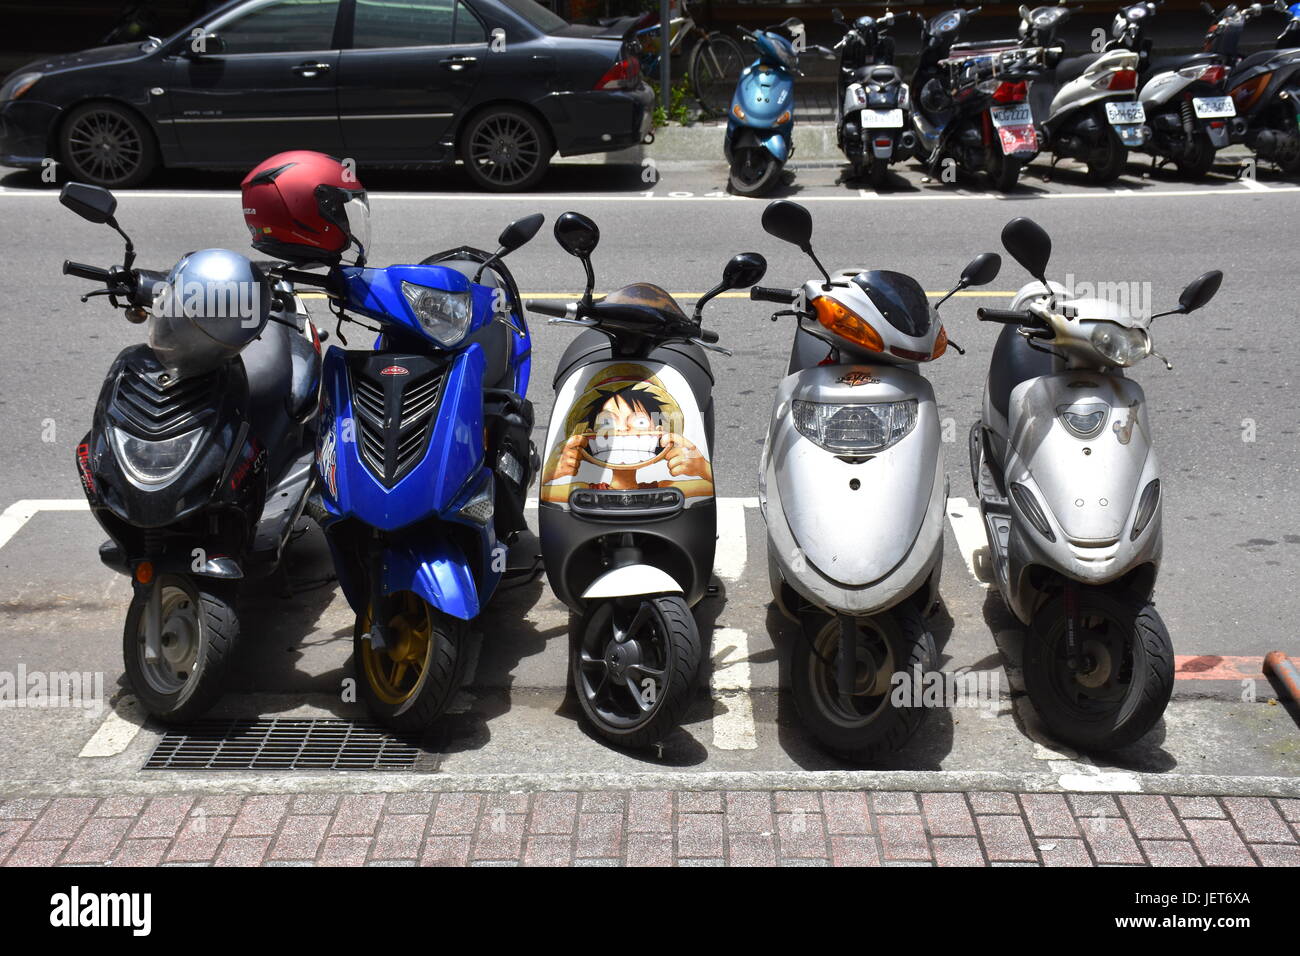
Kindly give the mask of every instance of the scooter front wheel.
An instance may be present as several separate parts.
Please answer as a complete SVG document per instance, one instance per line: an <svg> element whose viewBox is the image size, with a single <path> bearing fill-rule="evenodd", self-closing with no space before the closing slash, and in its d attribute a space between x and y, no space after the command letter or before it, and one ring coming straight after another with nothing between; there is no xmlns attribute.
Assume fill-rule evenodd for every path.
<svg viewBox="0 0 1300 956"><path fill-rule="evenodd" d="M731 165L729 179L731 190L737 194L747 196L763 196L777 184L783 166L765 149L755 147L740 150Z"/></svg>
<svg viewBox="0 0 1300 956"><path fill-rule="evenodd" d="M841 625L837 618L819 615L815 633L805 624L805 638L796 644L791 663L791 685L795 703L803 723L824 748L853 763L872 763L900 749L919 727L925 714L921 694L895 695L895 674L925 673L934 668L938 651L920 613L909 602L867 618L858 618L855 682L847 691L839 686L838 672Z"/></svg>
<svg viewBox="0 0 1300 956"><path fill-rule="evenodd" d="M1025 690L1051 736L1084 752L1109 751L1125 746L1144 736L1162 716L1173 690L1174 666L1172 643L1161 619L1150 602L1096 588L1077 588L1076 638L1081 658L1072 670L1066 655L1067 624L1063 594L1046 602L1034 616L1024 652Z"/></svg>
<svg viewBox="0 0 1300 956"><path fill-rule="evenodd" d="M1128 151L1117 135L1108 129L1104 132L1105 144L1089 157L1087 165L1087 178L1090 183L1099 184L1108 184L1118 179L1124 173L1128 159Z"/></svg>
<svg viewBox="0 0 1300 956"><path fill-rule="evenodd" d="M222 693L225 676L240 630L235 607L236 587L228 584L197 580L185 575L162 575L157 584L161 588L159 645L151 655L147 641L149 589L138 590L129 607L123 634L124 667L131 686L146 711L163 722L173 723L193 719L211 707Z"/></svg>
<svg viewBox="0 0 1300 956"><path fill-rule="evenodd" d="M414 592L402 592L394 596L388 623L387 642L383 648L373 648L371 637L371 609L357 616L354 633L354 664L361 697L369 710L381 724L399 733L416 734L424 732L445 712L461 685L465 663L466 623L439 611Z"/></svg>
<svg viewBox="0 0 1300 956"><path fill-rule="evenodd" d="M600 602L579 618L571 638L570 673L582 711L599 735L622 748L647 748L664 739L680 723L689 705L703 654L698 627L687 603L680 596L642 596Z"/></svg>

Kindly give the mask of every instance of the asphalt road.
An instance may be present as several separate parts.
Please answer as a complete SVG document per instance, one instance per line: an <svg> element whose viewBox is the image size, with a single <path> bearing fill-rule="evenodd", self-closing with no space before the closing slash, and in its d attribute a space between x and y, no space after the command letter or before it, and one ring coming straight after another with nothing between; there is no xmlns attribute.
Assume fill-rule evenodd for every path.
<svg viewBox="0 0 1300 956"><path fill-rule="evenodd" d="M1258 674L1258 658L1273 648L1300 654L1294 630L1300 603L1293 581L1300 545L1296 375L1287 334L1298 318L1288 264L1300 217L1300 188L1266 176L1245 185L1225 174L1194 186L1134 169L1115 191L1086 187L1074 172L1035 167L1014 199L986 196L973 184L933 184L908 170L881 196L838 183L838 167L799 167L781 193L808 203L815 218L814 248L829 267L860 265L910 272L930 291L945 291L976 252L999 249L998 232L1011 216L1029 215L1054 235L1053 276L1077 281L1149 283L1153 307L1173 305L1184 283L1213 267L1227 276L1217 300L1195 316L1157 319L1153 340L1176 368L1148 361L1132 373L1145 389L1164 474L1165 556L1156 598L1180 656L1206 658L1183 674L1163 727L1111 762L1122 771L1294 775L1300 764L1295 726ZM473 685L441 730L444 770L642 769L658 762L699 771L839 767L809 745L786 698L782 654L791 637L768 607L761 516L743 508L741 568L699 612L716 626L714 676L746 663L755 727L753 749L721 748L707 695L661 758L616 754L580 732L564 694L566 614L542 583L501 597L479 623L483 640ZM762 202L726 197L721 165L667 165L653 186L636 166L558 166L542 194L490 198L465 189L458 175L386 177L373 182L373 259L403 263L464 242L488 247L508 220L533 212L583 211L602 226L595 264L599 290L650 280L688 299L713 285L730 254L754 249L770 261L766 284L799 284L812 265L759 230ZM22 499L79 499L71 451L87 429L102 375L118 350L141 333L101 302L79 303L83 284L59 273L63 258L105 264L119 260L121 244L108 229L83 223L22 174L0 180L6 266L0 272L0 369L0 509ZM120 629L128 589L94 558L101 533L86 513L40 512L0 549L0 671L28 668L100 670L112 694L120 675ZM995 595L976 580L950 527L945 558L944 612L934 623L946 667L999 672L1005 701L994 719L938 711L895 764L915 769L1039 769L1070 756L1043 750L1033 714L1017 691L1020 632ZM339 682L349 673L351 614L328 584L283 599L267 586L252 594L259 631L244 653L226 713L357 714L356 707L337 703ZM776 384L784 372L791 329L743 297L713 302L704 318L735 355L715 358L718 437L713 461L720 496L748 499L757 493L757 462ZM144 267L165 268L182 252L206 246L246 247L246 235L232 178L209 190L198 176L178 174L160 186L119 196L119 220L134 238ZM968 350L927 366L947 428L946 464L953 498L971 497L964 436L976 415L996 330L975 321L975 306L1002 304L1028 277L1009 259L985 295L953 299L941 310L951 338ZM92 773L76 755L97 725L91 718L51 711L23 721L0 714L11 747L0 758L0 773L31 778ZM581 289L581 266L555 246L547 228L508 262L525 294L560 296ZM550 376L571 331L534 322L533 399L541 433L551 406ZM327 575L329 563L314 532L297 545L294 579L300 583ZM152 737L145 731L119 758L92 771L131 776ZM1229 679L1193 679L1199 667Z"/></svg>

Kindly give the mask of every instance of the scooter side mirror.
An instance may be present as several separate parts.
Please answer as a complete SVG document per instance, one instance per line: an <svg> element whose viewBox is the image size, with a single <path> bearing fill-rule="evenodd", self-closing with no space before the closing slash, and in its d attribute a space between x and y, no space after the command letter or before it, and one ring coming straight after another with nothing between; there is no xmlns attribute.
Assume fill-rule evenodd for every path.
<svg viewBox="0 0 1300 956"><path fill-rule="evenodd" d="M514 251L533 239L544 223L544 214L536 213L511 222L499 236L498 242L502 249L501 255Z"/></svg>
<svg viewBox="0 0 1300 956"><path fill-rule="evenodd" d="M698 324L701 320L702 311L705 304L724 291L749 287L760 281L766 272L767 266L765 258L760 254L752 252L736 254L729 260L724 268L721 282L697 300L693 312L693 320Z"/></svg>
<svg viewBox="0 0 1300 956"><path fill-rule="evenodd" d="M761 254L750 252L738 254L730 259L723 270L722 283L723 291L747 288L754 285L762 279L766 272L767 262Z"/></svg>
<svg viewBox="0 0 1300 956"><path fill-rule="evenodd" d="M967 265L961 274L960 280L962 287L987 285L995 279L999 273L1001 266L1001 256L995 253L986 252L978 255Z"/></svg>
<svg viewBox="0 0 1300 956"><path fill-rule="evenodd" d="M794 202L786 200L774 200L768 204L762 215L761 226L770 235L785 242L798 246L802 250L806 251L811 247L812 224L812 216L806 208Z"/></svg>
<svg viewBox="0 0 1300 956"><path fill-rule="evenodd" d="M82 218L93 223L102 224L113 222L116 206L116 200L112 193L106 188L75 182L69 182L64 185L60 193L60 202Z"/></svg>
<svg viewBox="0 0 1300 956"><path fill-rule="evenodd" d="M570 211L562 214L557 218L553 231L558 243L564 250L582 261L586 275L586 286L583 298L585 303L590 304L595 284L594 272L589 258L599 242L599 229L591 219L575 212Z"/></svg>
<svg viewBox="0 0 1300 956"><path fill-rule="evenodd" d="M843 27L847 25L841 10L837 7L831 9L831 17L832 21L835 25Z"/></svg>
<svg viewBox="0 0 1300 956"><path fill-rule="evenodd" d="M1001 235L1002 244L1008 252L1031 276L1045 282L1046 268L1050 260L1052 244L1050 237L1042 227L1026 217L1015 217L1003 229Z"/></svg>
<svg viewBox="0 0 1300 956"><path fill-rule="evenodd" d="M576 212L564 212L556 221L554 228L554 235L560 246L568 253L581 259L588 259L597 246L600 238L599 229L591 219Z"/></svg>
<svg viewBox="0 0 1300 956"><path fill-rule="evenodd" d="M1019 6L1018 13L1022 21L1028 22L1031 20L1032 10L1026 5L1023 4Z"/></svg>
<svg viewBox="0 0 1300 956"><path fill-rule="evenodd" d="M1218 270L1212 270L1192 281L1183 291L1179 299L1179 309L1184 315L1197 310L1209 303L1217 293L1222 283L1223 273Z"/></svg>

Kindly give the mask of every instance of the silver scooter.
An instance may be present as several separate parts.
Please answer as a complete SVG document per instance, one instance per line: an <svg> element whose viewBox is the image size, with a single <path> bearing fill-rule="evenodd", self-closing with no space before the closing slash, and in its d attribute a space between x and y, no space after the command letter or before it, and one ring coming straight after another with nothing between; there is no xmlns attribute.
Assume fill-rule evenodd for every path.
<svg viewBox="0 0 1300 956"><path fill-rule="evenodd" d="M1011 612L1028 627L1023 664L1026 692L1051 736L1084 751L1108 751L1135 742L1157 723L1172 693L1174 665L1171 640L1151 600L1161 558L1161 480L1142 388L1123 371L1152 354L1151 322L1162 315L1189 313L1206 305L1218 290L1223 273L1209 271L1185 287L1175 310L1150 316L1134 314L1117 294L1109 299L1072 295L1063 285L1045 279L1052 241L1042 227L1023 217L1011 220L1002 232L1003 246L1037 280L1019 289L1008 310L978 309L980 320L1005 323L994 350L984 395L982 419L970 431L970 460L996 584Z"/></svg>
<svg viewBox="0 0 1300 956"><path fill-rule="evenodd" d="M1086 164L1089 182L1112 183L1125 171L1129 150L1143 145L1149 133L1144 109L1137 97L1139 57L1136 52L1119 48L1058 60L1050 72L1030 85L1029 98L1044 147L1053 152L1053 165L1062 158L1072 158ZM1057 44L1056 33L1073 11L1063 6L1019 6L1021 45L1052 48Z"/></svg>
<svg viewBox="0 0 1300 956"><path fill-rule="evenodd" d="M768 233L805 251L823 275L796 290L752 288L751 299L794 306L772 316L794 316L797 326L787 376L779 385L760 466L760 506L766 522L769 578L776 605L803 630L791 660L791 686L801 718L818 741L830 751L854 761L871 762L901 747L922 722L922 701L894 692L902 679L934 669L938 652L924 619L938 601L947 483L943 466L940 427L933 390L917 366L940 357L951 344L936 311L915 279L894 271L849 269L830 277L811 250L811 216L802 205L777 200L767 206L761 222ZM987 252L969 263L954 291L994 280L1001 257Z"/></svg>

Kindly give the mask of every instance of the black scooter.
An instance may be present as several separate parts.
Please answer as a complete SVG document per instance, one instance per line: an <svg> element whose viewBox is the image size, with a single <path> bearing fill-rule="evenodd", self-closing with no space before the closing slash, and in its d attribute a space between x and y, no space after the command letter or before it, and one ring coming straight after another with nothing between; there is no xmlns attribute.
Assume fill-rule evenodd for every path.
<svg viewBox="0 0 1300 956"><path fill-rule="evenodd" d="M1240 123L1234 126L1233 139L1252 148L1260 159L1271 162L1287 175L1300 174L1300 8L1286 6L1283 0L1279 0L1272 8L1255 4L1238 12L1233 5L1224 9L1212 30L1216 36L1221 35L1234 53L1246 21L1270 10L1283 13L1288 18L1272 49L1258 51L1237 61L1227 79L1227 88L1233 100Z"/></svg>
<svg viewBox="0 0 1300 956"><path fill-rule="evenodd" d="M240 631L236 602L240 580L276 570L313 485L314 428L321 371L318 334L286 283L257 282L269 295L259 323L234 321L234 344L223 344L205 370L190 374L175 373L172 353L162 347L158 292L167 287L167 274L134 268L134 247L114 217L117 202L109 190L71 182L62 189L61 202L87 221L112 226L127 242L123 264L106 269L65 260L62 272L103 285L81 299L104 295L134 323L150 322L151 345L139 344L123 349L111 366L97 401L92 428L76 448L76 465L93 514L110 538L98 551L105 565L132 578L133 593L123 632L124 667L132 689L148 713L170 723L194 718L216 702ZM200 288L196 293L210 302L222 295L220 289Z"/></svg>
<svg viewBox="0 0 1300 956"><path fill-rule="evenodd" d="M678 725L690 701L703 654L702 640L691 609L705 594L712 571L716 533L716 508L711 453L714 427L713 376L704 350L731 353L714 345L718 334L701 328L702 306L722 291L748 287L761 279L767 264L757 253L738 254L727 264L721 283L702 297L689 317L665 290L647 283L635 283L594 301L591 257L600 237L594 221L570 211L557 220L554 233L562 248L582 261L588 278L582 299L566 306L529 301L528 309L586 329L566 349L555 376L556 399L547 436L540 492L540 540L548 581L559 598L573 610L576 625L571 634L570 676L583 712L600 736L623 747L647 747L660 741Z"/></svg>

